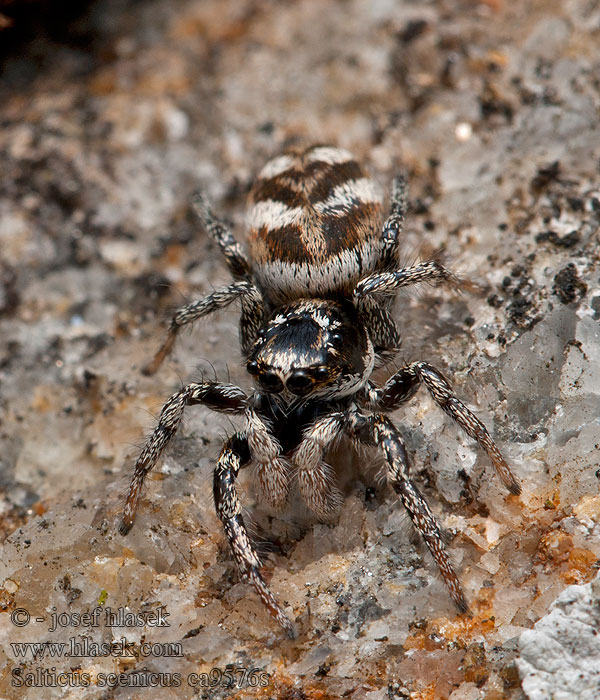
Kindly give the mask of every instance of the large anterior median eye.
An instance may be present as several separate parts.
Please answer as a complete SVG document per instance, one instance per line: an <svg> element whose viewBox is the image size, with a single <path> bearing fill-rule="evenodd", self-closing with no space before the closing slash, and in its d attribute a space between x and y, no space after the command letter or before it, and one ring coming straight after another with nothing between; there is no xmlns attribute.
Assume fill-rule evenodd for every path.
<svg viewBox="0 0 600 700"><path fill-rule="evenodd" d="M305 370L300 369L293 372L287 380L286 385L288 390L297 395L305 395L310 392L313 382L311 378Z"/></svg>
<svg viewBox="0 0 600 700"><path fill-rule="evenodd" d="M248 372L249 373L254 376L256 376L259 372L259 367L258 363L254 360L252 360L247 363L246 368Z"/></svg>
<svg viewBox="0 0 600 700"><path fill-rule="evenodd" d="M280 392L283 388L283 384L277 374L273 372L264 372L258 377L258 381L263 388L268 391L274 393Z"/></svg>

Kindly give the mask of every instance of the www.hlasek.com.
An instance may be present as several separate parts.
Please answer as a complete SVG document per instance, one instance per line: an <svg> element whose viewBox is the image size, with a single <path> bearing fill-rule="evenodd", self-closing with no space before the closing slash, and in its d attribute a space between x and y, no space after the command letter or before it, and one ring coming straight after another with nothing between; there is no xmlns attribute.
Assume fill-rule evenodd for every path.
<svg viewBox="0 0 600 700"><path fill-rule="evenodd" d="M183 646L181 642L172 642L162 643L145 641L137 644L128 640L124 637L110 642L96 642L91 638L86 636L70 637L68 642L14 642L10 644L15 658L30 659L41 661L45 658L66 658L115 657L136 659L140 657L183 657Z"/></svg>
<svg viewBox="0 0 600 700"><path fill-rule="evenodd" d="M222 669L213 667L208 673L190 673L185 677L179 672L156 672L144 669L120 673L92 673L77 671L57 671L56 667L40 668L30 671L20 667L14 667L11 672L11 686L16 687L125 687L134 688L157 687L179 687L184 683L193 688L220 688L265 687L269 684L269 674L256 668L235 667Z"/></svg>

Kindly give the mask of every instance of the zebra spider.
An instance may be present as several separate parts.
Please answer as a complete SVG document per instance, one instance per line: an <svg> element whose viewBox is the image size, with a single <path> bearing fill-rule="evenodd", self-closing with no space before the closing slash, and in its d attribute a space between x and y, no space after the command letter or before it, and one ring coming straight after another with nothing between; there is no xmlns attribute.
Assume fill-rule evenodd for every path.
<svg viewBox="0 0 600 700"><path fill-rule="evenodd" d="M408 456L400 434L386 414L412 397L422 383L438 406L484 449L510 493L519 494L519 485L484 425L454 394L442 374L427 362L411 362L378 387L370 380L373 369L397 353L401 337L389 310L394 291L419 282L444 282L459 288L469 284L433 260L401 268L398 257L400 237L407 206L407 186L402 176L393 181L390 214L382 225L382 199L377 187L348 151L319 145L276 157L263 168L250 194L250 259L222 222L215 218L203 196L195 196L194 205L208 232L223 253L235 282L175 312L165 341L144 373L153 374L170 352L180 328L239 299L241 307L240 341L247 368L257 384L251 395L234 385L207 381L190 383L171 396L162 409L158 423L136 462L119 530L125 536L133 524L144 480L179 426L186 406L203 404L215 410L244 415L243 429L227 439L218 458L213 481L214 502L241 577L251 583L273 617L293 638L295 629L261 576L261 562L246 529L235 485L240 468L255 463L258 487L265 501L280 508L286 503L292 470L305 503L323 520L333 516L340 500L323 457L343 433L358 444L378 447L385 460L387 477L432 554L457 607L465 612L468 605L445 548L443 532L426 502L410 478Z"/></svg>

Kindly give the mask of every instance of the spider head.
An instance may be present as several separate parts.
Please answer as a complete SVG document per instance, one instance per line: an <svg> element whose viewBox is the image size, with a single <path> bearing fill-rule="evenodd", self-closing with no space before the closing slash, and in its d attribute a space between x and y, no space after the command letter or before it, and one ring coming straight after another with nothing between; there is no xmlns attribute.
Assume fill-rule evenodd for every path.
<svg viewBox="0 0 600 700"><path fill-rule="evenodd" d="M301 300L278 310L262 328L247 362L247 369L255 378L260 388L269 393L287 393L297 397L344 396L355 392L368 378L373 368L374 356L372 344L351 305L343 305L327 300Z"/></svg>

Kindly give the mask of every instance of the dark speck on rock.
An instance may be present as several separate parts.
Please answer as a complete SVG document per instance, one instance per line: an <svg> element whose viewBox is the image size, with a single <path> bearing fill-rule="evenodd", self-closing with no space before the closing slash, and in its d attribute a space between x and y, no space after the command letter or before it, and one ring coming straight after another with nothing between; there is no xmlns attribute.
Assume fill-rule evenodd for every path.
<svg viewBox="0 0 600 700"><path fill-rule="evenodd" d="M359 622L363 623L367 621L372 621L380 619L390 614L390 610L382 608L373 598L367 598L359 608L357 616Z"/></svg>
<svg viewBox="0 0 600 700"><path fill-rule="evenodd" d="M578 231L574 230L567 234L561 237L554 231L550 230L548 231L538 233L535 237L537 243L549 242L558 247L570 248L576 245L580 240L580 236Z"/></svg>
<svg viewBox="0 0 600 700"><path fill-rule="evenodd" d="M587 290L587 285L579 278L576 267L573 263L569 263L568 265L556 274L554 278L553 293L558 297L560 302L564 304L568 304L580 300Z"/></svg>
<svg viewBox="0 0 600 700"><path fill-rule="evenodd" d="M507 307L507 316L514 324L522 328L530 329L534 325L535 320L531 318L528 313L532 308L533 306L532 302L525 297L517 293L514 298Z"/></svg>
<svg viewBox="0 0 600 700"><path fill-rule="evenodd" d="M538 193L545 189L549 184L557 179L560 171L560 165L559 161L554 161L553 163L539 168L536 175L532 179L530 185L532 192Z"/></svg>
<svg viewBox="0 0 600 700"><path fill-rule="evenodd" d="M408 22L400 33L398 31L398 37L402 43L407 44L411 42L423 34L427 27L427 22L422 19L417 19Z"/></svg>

